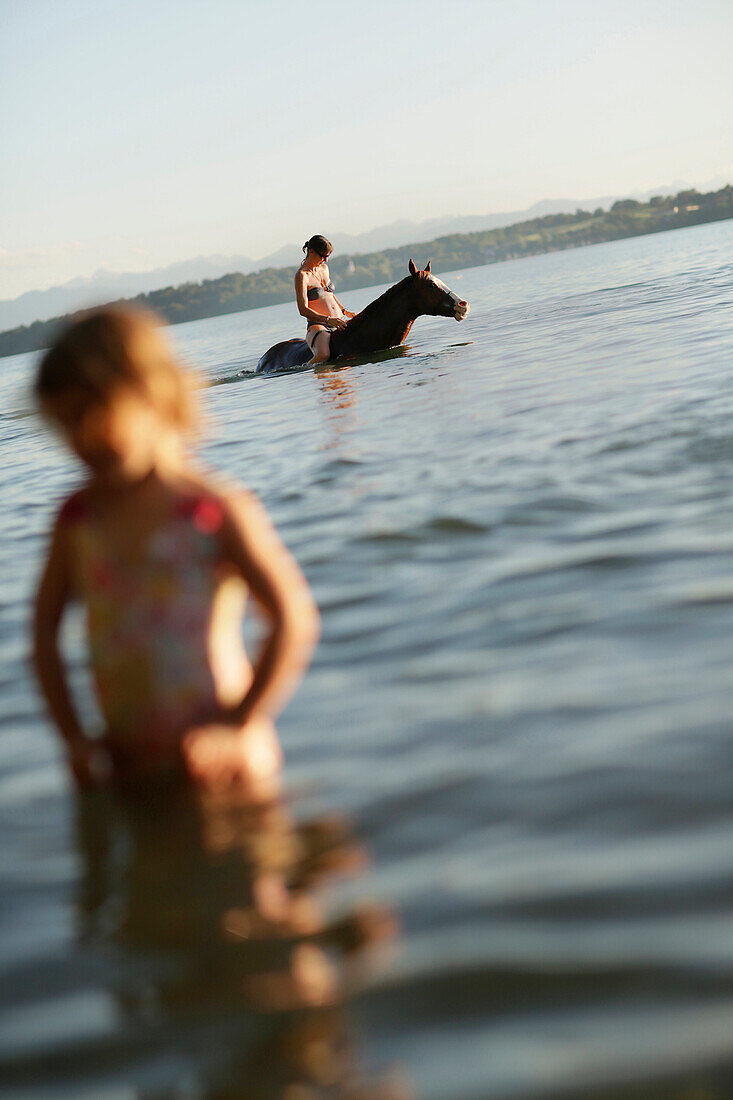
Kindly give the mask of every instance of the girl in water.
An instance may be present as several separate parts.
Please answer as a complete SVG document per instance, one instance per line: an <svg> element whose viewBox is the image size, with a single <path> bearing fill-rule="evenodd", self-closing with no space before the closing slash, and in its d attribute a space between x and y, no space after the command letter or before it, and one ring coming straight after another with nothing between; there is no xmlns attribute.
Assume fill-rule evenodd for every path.
<svg viewBox="0 0 733 1100"><path fill-rule="evenodd" d="M71 769L79 784L88 785L113 777L126 782L178 772L209 788L233 787L267 799L277 791L282 754L273 722L308 663L317 638L318 615L305 580L253 494L203 474L190 460L183 444L195 421L192 384L176 362L153 316L117 308L101 308L72 323L41 361L34 391L42 412L88 469L87 481L60 507L35 604L34 657L39 683L67 749ZM59 652L58 635L64 610L71 599L80 600L86 612L90 663L107 732L101 740L88 736L77 716ZM244 649L241 627L246 591L251 592L267 622L266 640L252 668Z"/></svg>
<svg viewBox="0 0 733 1100"><path fill-rule="evenodd" d="M313 357L308 366L328 361L330 354L330 337L332 328L345 328L348 319L354 318L356 314L346 309L335 295L334 288L326 262L332 251L332 244L323 235L314 235L302 247L306 255L295 276L295 292L299 312L306 319L308 326L306 336L307 343L313 353Z"/></svg>

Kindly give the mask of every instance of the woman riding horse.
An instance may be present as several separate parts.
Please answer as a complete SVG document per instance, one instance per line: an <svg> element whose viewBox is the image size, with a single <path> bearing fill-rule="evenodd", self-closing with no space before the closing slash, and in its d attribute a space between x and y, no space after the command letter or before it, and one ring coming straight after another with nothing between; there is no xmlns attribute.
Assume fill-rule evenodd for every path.
<svg viewBox="0 0 733 1100"><path fill-rule="evenodd" d="M299 337L281 341L269 348L259 360L256 373L273 373L291 370L321 362L370 354L403 345L416 319L424 315L450 317L462 322L468 315L471 306L431 273L430 261L423 270L418 270L411 258L408 265L409 275L385 291L357 314L344 310L329 284L308 285L309 278L314 283L313 271L319 266L329 274L321 255L317 253L319 264L309 268L307 259L296 277L296 288L300 275L303 303L300 310L309 322L309 342ZM321 238L323 250L328 254L329 243ZM321 307L314 310L307 305L309 300ZM326 313L329 309L337 309L342 314ZM324 358L308 358L314 352ZM348 325L343 317L349 317Z"/></svg>
<svg viewBox="0 0 733 1100"><path fill-rule="evenodd" d="M347 319L352 319L357 315L346 309L335 295L326 261L332 252L332 244L323 235L314 235L302 246L306 255L295 276L295 292L299 312L306 320L308 325L306 339L313 356L308 365L313 365L329 361L331 330L345 328Z"/></svg>

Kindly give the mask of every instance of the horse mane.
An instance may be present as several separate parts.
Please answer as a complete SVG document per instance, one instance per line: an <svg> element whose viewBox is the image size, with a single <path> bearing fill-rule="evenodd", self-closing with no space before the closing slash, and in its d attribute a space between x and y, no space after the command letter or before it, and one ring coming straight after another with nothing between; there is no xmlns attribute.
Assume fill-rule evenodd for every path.
<svg viewBox="0 0 733 1100"><path fill-rule="evenodd" d="M406 285L412 280L413 276L409 275L392 286L376 299L370 303L353 319L348 322L347 329L350 337L358 338L363 335L363 330L370 327L375 317L380 318L380 323L384 326L384 315L391 305L396 304L396 300L406 290Z"/></svg>

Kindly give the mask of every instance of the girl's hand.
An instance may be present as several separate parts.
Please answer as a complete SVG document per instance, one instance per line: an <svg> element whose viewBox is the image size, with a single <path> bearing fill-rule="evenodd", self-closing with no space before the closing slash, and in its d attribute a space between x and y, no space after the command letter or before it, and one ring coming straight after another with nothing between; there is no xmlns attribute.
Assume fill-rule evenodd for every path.
<svg viewBox="0 0 733 1100"><path fill-rule="evenodd" d="M68 746L68 760L73 775L79 787L83 789L106 785L110 781L112 774L112 763L111 758L106 748L97 742L84 739Z"/></svg>
<svg viewBox="0 0 733 1100"><path fill-rule="evenodd" d="M273 725L269 719L253 718L240 725L214 723L192 729L183 738L181 748L184 764L192 780L206 789L220 789L234 786L246 789L258 789L276 779L281 767L282 756Z"/></svg>
<svg viewBox="0 0 733 1100"><path fill-rule="evenodd" d="M333 316L328 318L328 324L333 328L340 329L344 329L347 323L344 319L340 317Z"/></svg>

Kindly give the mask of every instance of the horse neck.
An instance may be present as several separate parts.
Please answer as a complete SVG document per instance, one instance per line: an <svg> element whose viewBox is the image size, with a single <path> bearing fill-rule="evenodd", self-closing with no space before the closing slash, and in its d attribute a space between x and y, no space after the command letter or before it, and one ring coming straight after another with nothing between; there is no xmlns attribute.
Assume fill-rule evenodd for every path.
<svg viewBox="0 0 733 1100"><path fill-rule="evenodd" d="M367 307L341 331L334 332L331 339L332 355L342 355L379 350L403 343L416 319L422 312L412 277L407 277L384 293Z"/></svg>

